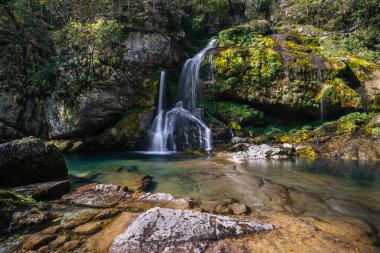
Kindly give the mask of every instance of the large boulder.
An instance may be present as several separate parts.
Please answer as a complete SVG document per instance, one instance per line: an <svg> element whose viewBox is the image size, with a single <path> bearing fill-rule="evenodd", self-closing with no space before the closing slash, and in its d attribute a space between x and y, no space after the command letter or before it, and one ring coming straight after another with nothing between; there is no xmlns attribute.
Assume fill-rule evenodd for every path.
<svg viewBox="0 0 380 253"><path fill-rule="evenodd" d="M76 105L70 106L58 101L50 100L46 108L46 117L49 128L49 136L54 139L68 138L72 138L80 136L93 134L117 122L123 113L124 109L132 107L131 102L127 97L129 91L128 87L124 87L121 85L109 85L105 86L100 86L86 92L79 97Z"/></svg>
<svg viewBox="0 0 380 253"><path fill-rule="evenodd" d="M63 155L53 146L44 142L40 139L33 137L29 137L11 142L0 144L0 186L5 187L18 186L42 182L58 180L64 180L67 178L68 172Z"/></svg>
<svg viewBox="0 0 380 253"><path fill-rule="evenodd" d="M126 231L115 239L110 249L110 253L126 252L203 252L208 243L228 237L232 237L262 231L273 230L272 224L258 224L252 221L245 222L231 217L212 215L195 211L167 209L156 207L142 214L130 225Z"/></svg>

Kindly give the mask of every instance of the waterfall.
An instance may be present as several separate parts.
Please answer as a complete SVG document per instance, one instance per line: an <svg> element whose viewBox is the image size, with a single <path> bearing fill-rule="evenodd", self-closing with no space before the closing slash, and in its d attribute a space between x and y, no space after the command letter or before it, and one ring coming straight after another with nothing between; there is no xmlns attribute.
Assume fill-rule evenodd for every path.
<svg viewBox="0 0 380 253"><path fill-rule="evenodd" d="M164 146L165 140L165 133L163 127L164 112L163 107L164 97L165 85L166 71L162 70L161 73L159 91L158 109L157 116L154 121L152 131L152 135L150 147L150 150L156 152L164 152L166 151L166 147Z"/></svg>
<svg viewBox="0 0 380 253"><path fill-rule="evenodd" d="M316 78L317 77L318 84L321 88L322 89L322 93L319 106L320 114L320 119L322 122L326 121L326 100L323 95L323 83L324 75L321 69L319 68L317 72Z"/></svg>
<svg viewBox="0 0 380 253"><path fill-rule="evenodd" d="M196 113L197 109L196 105L197 99L198 90L200 81L199 74L200 67L204 58L206 54L210 49L215 48L217 44L217 40L215 39L208 43L207 47L202 50L198 53L191 59L187 60L182 70L178 88L177 100L183 102L183 107L187 110L194 114Z"/></svg>
<svg viewBox="0 0 380 253"><path fill-rule="evenodd" d="M163 108L165 80L165 74L161 73L160 91L158 105L158 113L156 118L153 123L151 139L150 152L163 153L172 151L176 152L185 149L197 150L202 149L208 151L212 150L212 138L211 131L202 120L202 110L197 107L197 99L200 80L199 73L202 62L207 52L217 46L217 40L211 40L209 44L192 58L186 61L182 70L177 92L177 102L174 108L167 112Z"/></svg>

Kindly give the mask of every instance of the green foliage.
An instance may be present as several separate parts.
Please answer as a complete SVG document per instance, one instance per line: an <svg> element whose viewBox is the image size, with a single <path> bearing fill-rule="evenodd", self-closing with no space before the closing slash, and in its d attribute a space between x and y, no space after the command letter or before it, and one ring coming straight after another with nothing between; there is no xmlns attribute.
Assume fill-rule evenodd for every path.
<svg viewBox="0 0 380 253"><path fill-rule="evenodd" d="M339 133L351 133L357 130L371 119L374 115L375 114L370 114L364 113L357 112L349 114L342 116L342 117L335 121L332 121L324 123L319 129L320 130L329 132L331 130L335 132L336 131Z"/></svg>
<svg viewBox="0 0 380 253"><path fill-rule="evenodd" d="M210 114L221 120L226 124L233 123L238 125L242 125L250 123L251 124L255 124L255 122L262 122L264 117L264 113L255 109L251 108L247 105L244 105L235 103L219 101L212 102L210 101L203 101L199 104Z"/></svg>
<svg viewBox="0 0 380 253"><path fill-rule="evenodd" d="M122 62L123 55L126 51L121 44L123 36L123 26L114 21L108 21L101 19L93 23L84 24L76 22L70 22L63 31L56 34L55 39L57 51L57 63L60 73L56 94L60 97L75 97L79 95L81 91L95 82L109 79L113 73L113 69L118 67Z"/></svg>
<svg viewBox="0 0 380 253"><path fill-rule="evenodd" d="M342 50L342 49L358 55L370 61L380 61L380 56L379 52L380 44L380 20L379 16L380 10L380 6L377 0L364 0L360 1L354 0L347 0L327 2L323 0L316 0L312 1L304 0L290 0L285 4L279 5L274 0L272 5L277 5L273 10L274 19L278 22L307 25L312 25L318 28L331 31L345 31L344 35L338 35L333 41L334 46Z"/></svg>
<svg viewBox="0 0 380 253"><path fill-rule="evenodd" d="M53 89L51 83L54 79L55 75L55 65L51 58L53 54L53 42L48 32L49 26L41 15L40 9L42 7L40 2L32 2L25 0L18 0L16 1L7 1L0 3L0 90L9 90L17 93L24 97L42 97L47 93Z"/></svg>

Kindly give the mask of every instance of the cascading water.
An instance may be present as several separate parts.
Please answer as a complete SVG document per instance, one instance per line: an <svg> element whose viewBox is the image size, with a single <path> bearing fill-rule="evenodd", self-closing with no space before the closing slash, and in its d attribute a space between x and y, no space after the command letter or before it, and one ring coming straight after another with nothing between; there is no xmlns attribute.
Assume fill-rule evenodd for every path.
<svg viewBox="0 0 380 253"><path fill-rule="evenodd" d="M165 135L163 126L164 112L163 108L165 84L166 73L163 69L161 72L160 83L159 92L158 109L157 116L153 124L152 133L152 138L150 148L151 151L158 152L165 152L166 148L164 145L165 141Z"/></svg>
<svg viewBox="0 0 380 253"><path fill-rule="evenodd" d="M217 46L217 40L211 40L207 46L192 58L186 61L182 71L177 93L177 102L175 107L166 113L163 109L163 97L165 81L165 75L161 73L160 93L159 98L158 113L153 125L151 139L150 152L163 153L171 151L177 151L185 149L190 149L195 150L202 149L208 151L212 150L212 140L211 131L202 120L202 110L196 107L197 103L197 97L200 80L199 73L202 62L207 52Z"/></svg>

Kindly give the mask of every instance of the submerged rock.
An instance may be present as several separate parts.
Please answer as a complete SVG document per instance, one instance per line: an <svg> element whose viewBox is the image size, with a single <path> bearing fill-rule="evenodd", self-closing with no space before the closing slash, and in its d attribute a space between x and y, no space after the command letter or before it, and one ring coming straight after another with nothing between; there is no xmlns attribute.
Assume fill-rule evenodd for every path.
<svg viewBox="0 0 380 253"><path fill-rule="evenodd" d="M69 201L70 203L81 206L98 207L109 207L114 206L120 201L127 198L131 195L127 192L128 188L114 185L95 184L91 184L77 189L71 193L67 195L63 196L63 200Z"/></svg>
<svg viewBox="0 0 380 253"><path fill-rule="evenodd" d="M44 142L40 139L32 137L28 137L23 139L11 142L0 144L0 186L7 187L17 186L56 180L65 180L67 177L68 171L62 154L53 146Z"/></svg>
<svg viewBox="0 0 380 253"><path fill-rule="evenodd" d="M156 207L140 215L125 232L117 237L114 241L110 249L110 253L127 252L159 252L174 251L183 247L189 252L204 249L209 242L232 236L244 235L244 234L262 231L273 230L272 224L258 224L252 221L248 222L229 217L207 214L195 211L167 209Z"/></svg>

